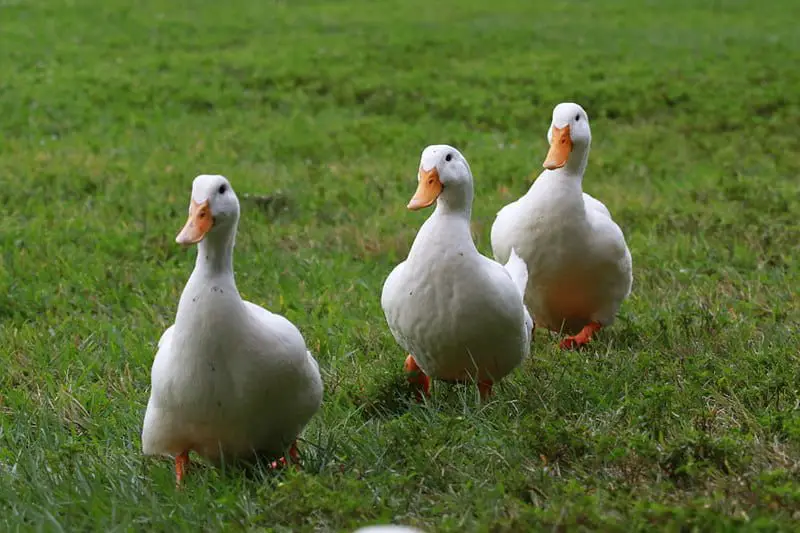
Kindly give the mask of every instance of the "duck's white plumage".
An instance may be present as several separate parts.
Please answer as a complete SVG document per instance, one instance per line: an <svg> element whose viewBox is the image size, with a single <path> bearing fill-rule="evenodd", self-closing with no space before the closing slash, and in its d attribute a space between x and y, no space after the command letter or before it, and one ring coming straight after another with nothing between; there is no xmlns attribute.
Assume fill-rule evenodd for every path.
<svg viewBox="0 0 800 533"><path fill-rule="evenodd" d="M286 319L241 299L234 280L232 255L239 212L238 198L223 176L200 175L194 180L190 213L206 202L213 225L201 238L194 270L180 298L175 322L160 338L151 376L151 393L143 423L142 443L144 454L178 455L193 450L211 460L249 458L257 454L280 455L296 438L320 406L323 388L318 366L297 328ZM186 227L177 239L186 243Z"/></svg>
<svg viewBox="0 0 800 533"><path fill-rule="evenodd" d="M562 103L555 108L547 139L553 143L545 165L554 168L543 171L524 196L500 210L492 227L491 238L494 257L503 262L514 248L527 264L529 273L525 301L538 325L574 333L591 323L607 326L613 322L621 304L630 292L632 283L632 260L622 232L603 203L582 191L582 180L588 159L591 137L587 114L578 104ZM557 155L560 147L563 161L549 161ZM554 130L559 139L552 139Z"/></svg>
<svg viewBox="0 0 800 533"><path fill-rule="evenodd" d="M527 270L522 262L512 260L508 268L480 254L474 244L470 231L470 218L473 193L472 176L467 162L457 150L447 145L432 145L423 150L420 168L420 189L409 207L424 207L436 199L436 209L419 230L406 260L395 268L385 281L381 301L389 327L398 343L413 356L426 375L443 380L462 380L471 379L497 381L509 373L529 354L532 322L523 304L520 287L524 287ZM432 175L440 182L439 192L421 206L417 200L426 180Z"/></svg>

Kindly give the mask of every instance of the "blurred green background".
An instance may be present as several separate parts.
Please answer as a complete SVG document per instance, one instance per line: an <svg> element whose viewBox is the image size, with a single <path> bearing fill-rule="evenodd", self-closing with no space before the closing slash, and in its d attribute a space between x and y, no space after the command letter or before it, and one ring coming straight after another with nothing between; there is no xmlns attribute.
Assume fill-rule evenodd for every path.
<svg viewBox="0 0 800 533"><path fill-rule="evenodd" d="M0 481L0 528L7 530L205 530L348 531L373 522L408 523L433 531L792 529L800 515L800 382L798 276L800 197L800 4L794 1L441 1L194 1L0 0ZM531 358L482 405L474 389L437 383L430 403L414 405L402 377L403 354L385 324L379 301L383 279L404 256L428 212L407 212L420 153L427 144L452 143L469 159L475 177L474 236L480 250L490 255L489 230L496 211L525 192L542 165L551 110L559 101L577 101L589 112L594 141L584 189L604 201L627 236L634 260L634 289L617 323L582 353L561 353L549 333L538 331ZM185 219L193 176L217 172L229 177L243 204L235 261L241 295L297 323L323 368L326 391L323 409L304 433L304 470L274 474L202 467L191 470L185 491L174 491L171 460L142 457L139 436L157 338L172 320L195 253L173 243Z"/></svg>

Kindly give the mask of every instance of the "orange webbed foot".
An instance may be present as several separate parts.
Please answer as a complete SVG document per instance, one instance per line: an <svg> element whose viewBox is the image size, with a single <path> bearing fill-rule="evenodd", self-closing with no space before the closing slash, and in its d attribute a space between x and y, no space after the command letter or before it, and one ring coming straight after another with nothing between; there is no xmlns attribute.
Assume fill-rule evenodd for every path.
<svg viewBox="0 0 800 533"><path fill-rule="evenodd" d="M176 488L182 488L183 480L185 476L187 470L190 463L189 456L189 452L190 451L186 450L176 456L175 459L176 484Z"/></svg>
<svg viewBox="0 0 800 533"><path fill-rule="evenodd" d="M297 447L297 443L295 440L288 451L288 455L291 463L298 469L300 468L300 455ZM290 463L287 460L286 456L284 456L270 463L270 469L274 469L273 470L285 467Z"/></svg>
<svg viewBox="0 0 800 533"><path fill-rule="evenodd" d="M416 388L415 392L417 401L422 401L422 396L430 396L430 379L418 365L413 356L409 354L404 363L404 370L407 376L407 381Z"/></svg>
<svg viewBox="0 0 800 533"><path fill-rule="evenodd" d="M561 349L577 349L589 343L593 335L603 327L599 322L590 322L576 335L567 337L561 341L560 346Z"/></svg>

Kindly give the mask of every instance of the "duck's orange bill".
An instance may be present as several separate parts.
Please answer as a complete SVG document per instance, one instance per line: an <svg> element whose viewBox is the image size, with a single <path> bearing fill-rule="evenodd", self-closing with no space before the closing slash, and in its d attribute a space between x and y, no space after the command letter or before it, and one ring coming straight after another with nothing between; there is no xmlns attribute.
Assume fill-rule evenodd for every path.
<svg viewBox="0 0 800 533"><path fill-rule="evenodd" d="M560 168L565 165L572 150L572 143L570 133L569 124L561 128L552 127L552 136L550 148L543 164L544 169L552 170Z"/></svg>
<svg viewBox="0 0 800 533"><path fill-rule="evenodd" d="M213 219L208 199L202 203L198 203L192 200L190 207L188 220L176 238L176 242L184 245L193 244L201 241L208 232L213 227Z"/></svg>
<svg viewBox="0 0 800 533"><path fill-rule="evenodd" d="M418 181L418 187L414 195L406 207L411 210L418 210L429 206L433 204L441 193L443 187L440 180L437 168L435 167L428 171L424 171L420 166Z"/></svg>

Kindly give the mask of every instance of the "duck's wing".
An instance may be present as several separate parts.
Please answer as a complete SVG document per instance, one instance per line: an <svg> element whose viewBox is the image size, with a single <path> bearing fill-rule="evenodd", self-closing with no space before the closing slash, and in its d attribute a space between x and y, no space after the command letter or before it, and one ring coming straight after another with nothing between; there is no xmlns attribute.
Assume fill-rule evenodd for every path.
<svg viewBox="0 0 800 533"><path fill-rule="evenodd" d="M406 266L406 260L396 266L385 280L382 290L381 297L381 304L388 321L389 316L389 312L396 300L397 294L402 288L401 286L405 280L404 273Z"/></svg>
<svg viewBox="0 0 800 533"><path fill-rule="evenodd" d="M256 328L255 332L260 340L271 344L273 355L289 355L306 354L307 350L304 339L296 326L283 316L269 311L262 307L249 301L243 300L244 305Z"/></svg>
<svg viewBox="0 0 800 533"><path fill-rule="evenodd" d="M505 206L498 212L491 229L490 236L493 256L499 263L506 263L509 259L513 242L512 235L514 225L517 213L517 200Z"/></svg>
<svg viewBox="0 0 800 533"><path fill-rule="evenodd" d="M526 264L512 247L508 262L504 265L519 291L523 301L523 306L525 318L526 330L531 333L535 322L524 303L524 299L527 285L528 275L528 269Z"/></svg>
<svg viewBox="0 0 800 533"><path fill-rule="evenodd" d="M606 206L600 201L588 194L584 192L583 195L584 203L587 210L591 210L599 214L601 214L609 218L612 218L610 212Z"/></svg>
<svg viewBox="0 0 800 533"><path fill-rule="evenodd" d="M252 378L260 381L258 387L264 387L264 381L257 376L266 369L268 374L274 379L278 372L282 375L278 388L283 388L286 399L294 397L292 411L293 416L307 421L320 406L323 386L318 363L307 347L304 339L298 328L285 317L271 312L253 303L243 300L248 313L262 331L257 333L255 339L259 347L257 353L263 357L253 361L251 369Z"/></svg>
<svg viewBox="0 0 800 533"><path fill-rule="evenodd" d="M161 346L170 342L173 332L175 326L174 324L167 328L160 338L158 342L158 347L160 350Z"/></svg>
<svg viewBox="0 0 800 533"><path fill-rule="evenodd" d="M162 378L168 366L172 347L171 343L175 326L173 324L163 333L158 342L158 349L151 368L151 390L143 422L142 433L142 449L144 454L151 455L177 453L172 449L168 424L159 408L159 399L156 392L160 389L157 381Z"/></svg>
<svg viewBox="0 0 800 533"><path fill-rule="evenodd" d="M622 302L630 293L632 285L632 262L631 255L621 228L606 214L596 210L592 211L587 211L588 219L592 227L592 240L589 255L593 260L595 267L594 273L599 293L600 301L604 303L601 308L592 319L606 325L611 325Z"/></svg>

